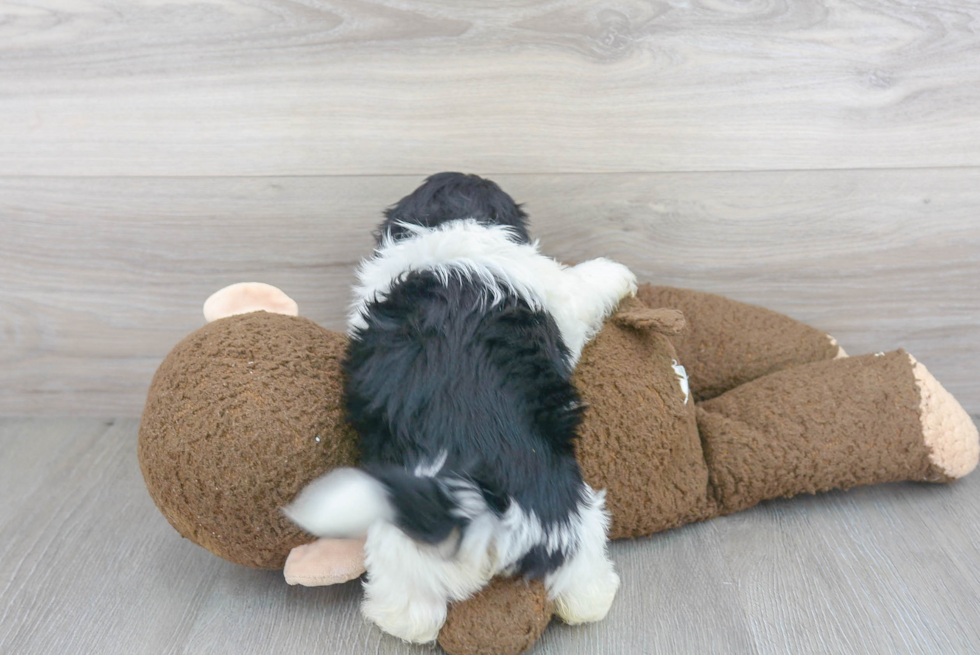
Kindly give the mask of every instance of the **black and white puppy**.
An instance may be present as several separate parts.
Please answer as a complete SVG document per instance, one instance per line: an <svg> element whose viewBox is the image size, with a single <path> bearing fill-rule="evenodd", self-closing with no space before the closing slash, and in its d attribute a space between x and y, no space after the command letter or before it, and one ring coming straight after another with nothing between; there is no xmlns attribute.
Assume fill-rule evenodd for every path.
<svg viewBox="0 0 980 655"><path fill-rule="evenodd" d="M560 616L570 624L604 618L620 583L607 553L608 515L604 508L604 492L596 492L583 481L573 450L582 409L579 397L569 378L582 350L620 300L636 291L635 277L625 266L601 258L569 268L542 254L527 235L525 212L493 182L471 175L444 173L430 177L422 186L386 212L374 256L361 264L349 325L350 344L346 359L346 411L360 438L363 469L338 469L309 485L285 511L293 521L315 535L335 537L365 536L367 578L362 613L385 631L410 642L432 642L444 623L448 602L466 599L501 572L543 578Z"/></svg>

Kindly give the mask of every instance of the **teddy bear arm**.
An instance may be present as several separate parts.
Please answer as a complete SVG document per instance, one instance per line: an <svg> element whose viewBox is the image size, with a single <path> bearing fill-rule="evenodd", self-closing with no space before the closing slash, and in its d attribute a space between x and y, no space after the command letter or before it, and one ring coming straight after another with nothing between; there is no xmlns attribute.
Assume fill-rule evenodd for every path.
<svg viewBox="0 0 980 655"><path fill-rule="evenodd" d="M544 585L540 579L530 582L515 578L497 577L485 588L468 600L450 606L446 622L438 635L438 644L450 655L517 655L526 651L538 640L550 622L555 606L547 597Z"/></svg>

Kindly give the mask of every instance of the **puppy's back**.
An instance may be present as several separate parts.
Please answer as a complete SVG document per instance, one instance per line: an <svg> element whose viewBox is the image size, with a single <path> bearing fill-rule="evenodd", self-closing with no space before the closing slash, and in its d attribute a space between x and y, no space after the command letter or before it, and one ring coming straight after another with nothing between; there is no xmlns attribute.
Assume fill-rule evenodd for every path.
<svg viewBox="0 0 980 655"><path fill-rule="evenodd" d="M361 437L362 457L365 465L390 464L421 470L444 457L441 471L457 473L477 483L491 508L502 513L514 499L524 508L533 508L543 522L564 519L580 498L580 477L574 461L573 442L581 413L579 397L569 379L567 355L556 324L546 312L532 310L522 299L509 294L492 306L479 282L455 276L445 283L429 272L410 273L367 313L367 326L350 345L345 363L347 382L345 402L349 418Z"/></svg>

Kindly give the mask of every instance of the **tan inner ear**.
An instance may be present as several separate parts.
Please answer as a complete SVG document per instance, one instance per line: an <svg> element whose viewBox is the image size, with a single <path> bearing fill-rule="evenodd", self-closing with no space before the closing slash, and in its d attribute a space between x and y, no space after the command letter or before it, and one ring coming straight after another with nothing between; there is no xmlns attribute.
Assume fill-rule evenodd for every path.
<svg viewBox="0 0 980 655"><path fill-rule="evenodd" d="M322 538L310 543L293 548L286 561L284 569L284 578L289 585L315 586L325 586L342 583L357 578L366 571L364 559L364 539L334 539Z"/></svg>
<svg viewBox="0 0 980 655"><path fill-rule="evenodd" d="M292 316L298 316L298 306L296 302L278 288L267 284L255 282L233 284L221 289L210 296L205 303L203 309L205 319L209 322L234 315L258 311L264 311Z"/></svg>

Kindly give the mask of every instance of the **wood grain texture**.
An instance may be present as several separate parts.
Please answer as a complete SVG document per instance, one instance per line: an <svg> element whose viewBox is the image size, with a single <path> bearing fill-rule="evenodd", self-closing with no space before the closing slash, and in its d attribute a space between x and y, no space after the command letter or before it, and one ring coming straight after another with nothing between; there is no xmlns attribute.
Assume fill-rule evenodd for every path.
<svg viewBox="0 0 980 655"><path fill-rule="evenodd" d="M924 3L911 0L657 0L543 0L497 3L464 3L447 0L334 0L294 3L275 0L115 1L28 0L0 3L0 175L288 175L419 174L461 168L485 173L626 172L980 166L980 5L971 0Z"/></svg>
<svg viewBox="0 0 980 655"><path fill-rule="evenodd" d="M971 653L980 650L975 618L980 610L980 474L951 485L895 484L771 502L745 512L634 541L613 543L612 554L624 583L609 616L600 624L572 628L553 622L531 655L604 655L610 653L738 653L770 655L809 653ZM359 653L422 655L432 649L408 646L366 624L358 614L359 584L313 589L288 587L278 573L252 570L227 563L179 537L153 505L143 485L135 455L136 420L0 419L0 492L0 652L33 655L60 653L217 655Z"/></svg>
<svg viewBox="0 0 980 655"><path fill-rule="evenodd" d="M254 279L278 285L298 300L304 316L340 329L354 266L372 247L368 233L382 209L437 170L466 170L493 176L529 209L545 252L572 262L604 254L632 266L642 280L713 291L784 312L834 334L851 353L906 347L980 419L980 80L980 5L971 0L924 3L911 0L510 0L490 4L438 0L171 0L0 0L0 416L137 416L156 365L177 341L201 324L200 303L223 284ZM952 486L890 485L763 504L754 510L613 547L624 586L609 618L599 626L550 626L533 653L967 653L980 651L980 473ZM276 574L238 568L177 537L144 490L135 458L136 420L2 418L0 430L0 652L24 654L422 653L364 624L357 611L358 584L322 589L291 589Z"/></svg>
<svg viewBox="0 0 980 655"><path fill-rule="evenodd" d="M373 247L369 234L384 207L416 187L417 177L359 177L355 178L0 178L0 281L0 415L138 415L154 368L175 343L202 324L201 305L210 292L235 281L259 280L280 286L298 301L302 314L328 327L341 330L354 266ZM569 262L605 255L629 264L642 280L715 292L780 311L835 335L852 354L905 348L917 356L972 414L980 414L980 382L976 375L980 345L980 169L947 170L783 172L757 173L497 176L501 185L526 205L544 251Z"/></svg>

